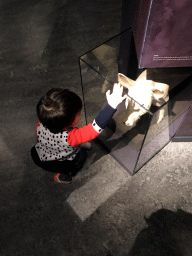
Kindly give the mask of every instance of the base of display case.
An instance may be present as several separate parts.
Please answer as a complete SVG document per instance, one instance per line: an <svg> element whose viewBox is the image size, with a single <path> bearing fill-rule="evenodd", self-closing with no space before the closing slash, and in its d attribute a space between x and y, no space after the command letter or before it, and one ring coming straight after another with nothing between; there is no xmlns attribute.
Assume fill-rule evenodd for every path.
<svg viewBox="0 0 192 256"><path fill-rule="evenodd" d="M172 139L172 142L192 142L192 105L191 105L189 110L182 124L178 130L176 134Z"/></svg>
<svg viewBox="0 0 192 256"><path fill-rule="evenodd" d="M192 142L192 136L175 136L172 140L172 142Z"/></svg>

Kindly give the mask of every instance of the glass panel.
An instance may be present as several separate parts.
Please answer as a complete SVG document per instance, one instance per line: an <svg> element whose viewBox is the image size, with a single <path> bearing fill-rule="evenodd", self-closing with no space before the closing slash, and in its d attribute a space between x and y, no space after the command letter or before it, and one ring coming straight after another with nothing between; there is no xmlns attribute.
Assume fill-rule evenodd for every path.
<svg viewBox="0 0 192 256"><path fill-rule="evenodd" d="M173 69L166 69L163 73L163 69L154 69L148 72L151 76L153 72L156 74L156 78L152 77L154 81L168 82L171 89L169 94L171 99L163 106L157 110L152 111L153 113L153 117L151 121L150 127L145 140L136 168L134 172L135 173L148 161L165 146L176 133L176 132L181 125L186 115L191 104L192 95L192 91L188 82L190 79L190 73L191 69L182 69L177 69L178 73L173 76ZM158 122L158 119L163 115L164 117L161 122ZM178 84L177 85L177 80L182 83ZM170 77L172 77L172 81L170 81ZM157 75L160 75L158 80ZM153 71L156 70L156 72Z"/></svg>
<svg viewBox="0 0 192 256"><path fill-rule="evenodd" d="M192 105L190 105L189 111L187 113L181 125L178 129L174 137L174 141L185 141L183 140L190 142L188 141L192 141Z"/></svg>
<svg viewBox="0 0 192 256"><path fill-rule="evenodd" d="M170 101L171 101L171 113L170 117L171 121L170 130L170 135L171 137L175 136L175 135L180 127L184 121L189 109L191 105L192 97L192 83L189 83L190 79L187 79L177 87Z"/></svg>
<svg viewBox="0 0 192 256"><path fill-rule="evenodd" d="M170 141L169 128L169 116L171 105L169 100L165 105L160 108L153 114L148 132L145 139L137 165L134 171L135 174L144 164L145 164L157 153Z"/></svg>
<svg viewBox="0 0 192 256"><path fill-rule="evenodd" d="M86 122L88 123L92 123L95 118L98 114L101 109L106 103L106 98L105 93L102 92L102 87L104 83L105 85L105 80L97 71L93 69L80 59L81 74L83 87L84 101L86 118ZM110 89L112 89L112 83L108 83L109 90Z"/></svg>
<svg viewBox="0 0 192 256"><path fill-rule="evenodd" d="M118 66L118 62L119 42L119 35L111 40L88 52L82 56L80 58L82 62L83 62L93 69L105 79L105 83L100 86L102 89L102 93L106 92L108 88L108 83L112 82L117 82ZM87 74L86 77L87 79Z"/></svg>
<svg viewBox="0 0 192 256"><path fill-rule="evenodd" d="M105 129L98 138L98 139L103 145L118 162L132 175L145 137L150 121L151 117L151 113L145 109L137 102L128 95L128 99L132 100L132 104L137 104L140 108L144 114L137 122L135 126L131 129L124 124L125 119L127 112L126 107L124 102L118 106L117 111L114 116ZM110 65L115 71L115 75L105 78L105 76L100 74L101 68L105 73L106 69L101 64L100 57L100 53L99 48L96 52L94 49L94 58L91 63L90 57L87 62L87 55L80 58L80 64L82 81L87 123L92 122L97 115L100 110L105 106L106 102L106 98L105 93L108 89L112 90L114 82L116 82L118 73L117 69L117 65L111 63ZM124 93L128 93L127 89L124 89ZM105 52L101 53L106 56ZM101 47L103 51L103 46L99 46ZM99 54L95 55L97 51ZM104 74L111 74L110 72ZM89 56L92 55L88 52ZM108 51L107 47L105 51ZM92 68L91 64L94 64Z"/></svg>
<svg viewBox="0 0 192 256"><path fill-rule="evenodd" d="M144 140L147 131L150 123L151 118L151 114L147 112L137 121L136 126L131 129L128 128L122 121L120 117L123 111L115 114L113 121L115 121L116 128L115 132L108 141L104 142L107 143L113 143L113 146L111 150L111 155L132 175L134 172L135 166L137 162ZM121 106L121 110L125 108L124 107L122 103ZM114 144L115 140L117 142L119 142ZM110 123L109 126L110 128Z"/></svg>

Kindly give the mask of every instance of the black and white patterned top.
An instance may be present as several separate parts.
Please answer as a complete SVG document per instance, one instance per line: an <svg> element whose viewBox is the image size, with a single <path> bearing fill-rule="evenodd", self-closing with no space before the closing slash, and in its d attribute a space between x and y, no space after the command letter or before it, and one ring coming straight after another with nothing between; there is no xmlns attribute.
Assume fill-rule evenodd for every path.
<svg viewBox="0 0 192 256"><path fill-rule="evenodd" d="M45 161L58 160L62 161L65 160L73 160L76 156L80 149L80 146L74 147L70 145L67 141L69 131L64 131L60 133L55 134L51 132L40 123L37 128L37 131L38 141L35 147L41 161Z"/></svg>

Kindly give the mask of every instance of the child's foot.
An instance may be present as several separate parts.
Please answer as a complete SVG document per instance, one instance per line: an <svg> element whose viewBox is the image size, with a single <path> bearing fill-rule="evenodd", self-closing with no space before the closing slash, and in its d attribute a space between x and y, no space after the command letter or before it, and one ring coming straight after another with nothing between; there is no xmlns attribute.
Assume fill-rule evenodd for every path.
<svg viewBox="0 0 192 256"><path fill-rule="evenodd" d="M91 149L91 147L92 147L90 142L86 142L86 143L81 144L82 147L86 149Z"/></svg>
<svg viewBox="0 0 192 256"><path fill-rule="evenodd" d="M55 181L59 183L63 183L68 184L72 182L72 176L69 174L57 173L57 174L54 178Z"/></svg>

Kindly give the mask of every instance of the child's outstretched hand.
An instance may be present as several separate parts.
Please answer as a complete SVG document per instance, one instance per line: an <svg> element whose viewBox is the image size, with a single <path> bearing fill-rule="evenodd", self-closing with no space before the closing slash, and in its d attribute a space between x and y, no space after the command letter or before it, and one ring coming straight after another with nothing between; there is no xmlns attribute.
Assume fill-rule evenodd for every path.
<svg viewBox="0 0 192 256"><path fill-rule="evenodd" d="M122 96L123 92L123 86L120 85L120 83L115 83L113 88L113 92L111 93L109 89L106 93L106 96L108 103L112 108L116 109L118 105L126 99L126 95Z"/></svg>

